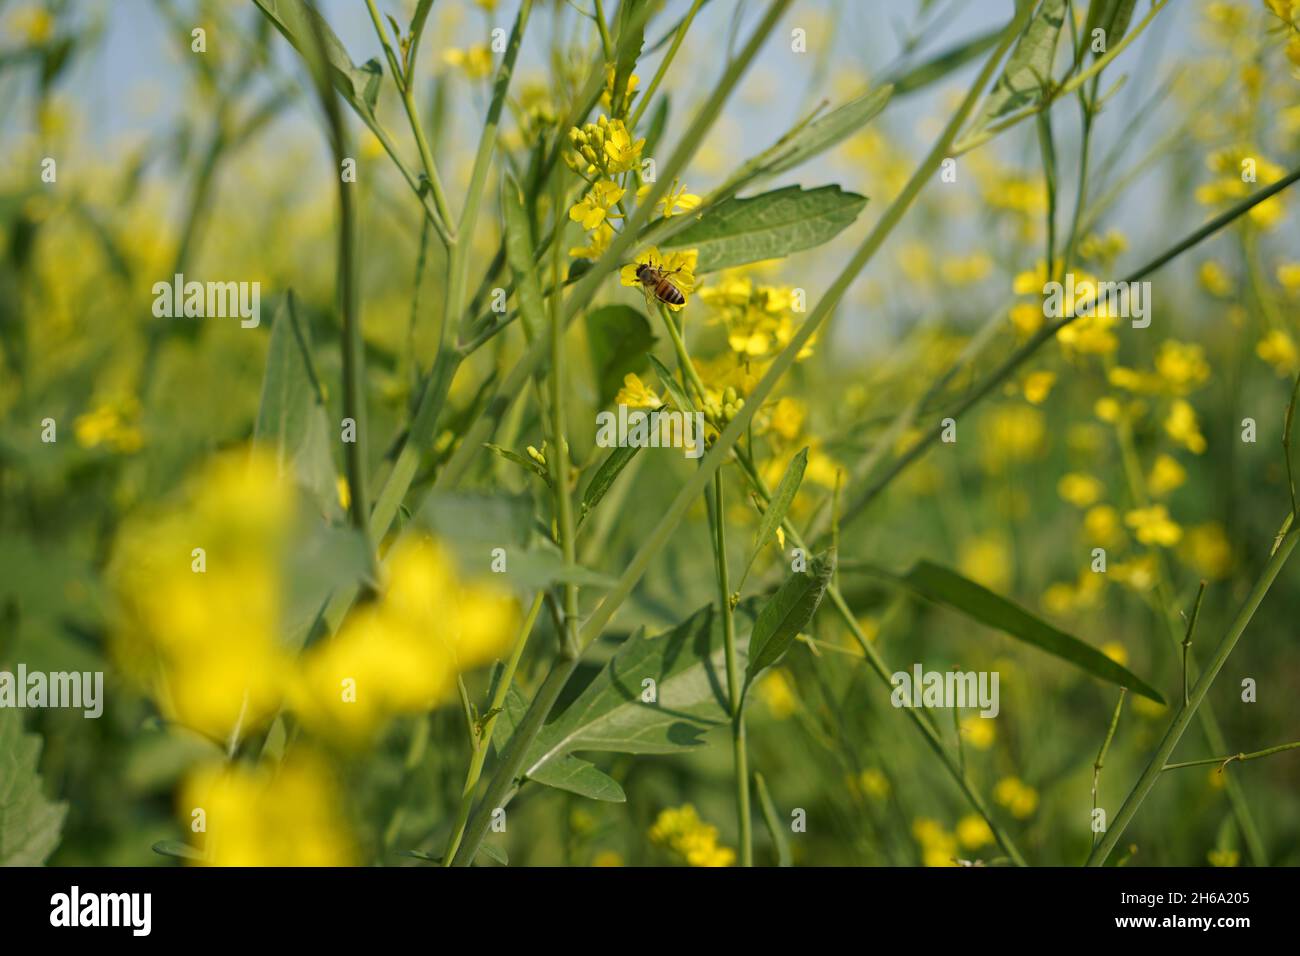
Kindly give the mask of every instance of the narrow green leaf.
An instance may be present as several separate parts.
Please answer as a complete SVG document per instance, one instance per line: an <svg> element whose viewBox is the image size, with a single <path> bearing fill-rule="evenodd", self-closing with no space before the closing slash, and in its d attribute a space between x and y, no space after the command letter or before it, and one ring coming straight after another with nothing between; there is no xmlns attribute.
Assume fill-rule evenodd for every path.
<svg viewBox="0 0 1300 956"><path fill-rule="evenodd" d="M999 27L977 36L970 40L945 50L897 75L892 81L895 96L899 97L916 92L938 81L996 46L1003 29Z"/></svg>
<svg viewBox="0 0 1300 956"><path fill-rule="evenodd" d="M770 148L760 168L763 176L775 175L787 171L828 150L846 139L871 121L885 108L895 91L894 86L886 85L865 91L857 97L787 136Z"/></svg>
<svg viewBox="0 0 1300 956"><path fill-rule="evenodd" d="M476 863L484 860L503 866L508 865L508 857L504 849L485 842L480 845L476 855ZM441 864L442 856L418 849L400 850L400 855L415 859Z"/></svg>
<svg viewBox="0 0 1300 956"><path fill-rule="evenodd" d="M329 25L312 6L300 0L252 0L278 30L310 64L316 61L316 42L314 33L317 28L322 39L330 79L337 90L361 114L372 117L382 69L376 60L368 61L363 68L355 66L342 43Z"/></svg>
<svg viewBox="0 0 1300 956"><path fill-rule="evenodd" d="M995 120L1039 101L1043 82L1050 81L1057 43L1066 14L1066 0L1043 0L1009 58L1003 73L986 98L978 119L971 132L978 132Z"/></svg>
<svg viewBox="0 0 1300 956"><path fill-rule="evenodd" d="M20 711L0 707L0 866L42 866L58 845L68 804L52 802L45 797L37 765L42 743L40 735L23 733Z"/></svg>
<svg viewBox="0 0 1300 956"><path fill-rule="evenodd" d="M318 379L312 361L309 328L298 317L294 295L291 290L281 301L273 321L260 402L254 430L254 440L274 453L282 475L289 472L329 520L341 517L336 473L331 455L330 426Z"/></svg>
<svg viewBox="0 0 1300 956"><path fill-rule="evenodd" d="M599 503L612 486L621 472L631 461L640 449L639 446L616 446L600 465L583 493L578 518L579 525Z"/></svg>
<svg viewBox="0 0 1300 956"><path fill-rule="evenodd" d="M626 106L622 93L639 59L644 42L644 29L647 17L643 15L637 15L637 4L632 2L620 3L618 36L616 41L614 81L612 88L618 100L611 104L614 108L614 114L621 115Z"/></svg>
<svg viewBox="0 0 1300 956"><path fill-rule="evenodd" d="M808 190L795 185L747 198L730 198L704 213L698 221L663 242L665 249L698 249L697 274L768 259L782 258L794 252L815 247L832 239L855 220L865 206L867 197L843 191L837 184Z"/></svg>
<svg viewBox="0 0 1300 956"><path fill-rule="evenodd" d="M673 405L679 410L687 412L695 409L695 403L691 401L670 370L654 355L649 355L649 360L668 395Z"/></svg>
<svg viewBox="0 0 1300 956"><path fill-rule="evenodd" d="M747 576L755 560L783 522L800 486L808 461L809 447L804 447L792 458L768 504L755 534L742 579Z"/></svg>
<svg viewBox="0 0 1300 956"><path fill-rule="evenodd" d="M624 377L630 373L639 373L646 367L646 355L656 342L649 320L641 311L629 306L618 304L594 309L586 315L585 322L592 366L596 377L597 408L607 408L623 385Z"/></svg>
<svg viewBox="0 0 1300 956"><path fill-rule="evenodd" d="M530 341L540 337L547 326L540 285L535 271L536 257L528 217L523 206L518 187L512 178L507 178L502 194L502 203L506 224L506 254L513 276L522 320Z"/></svg>
<svg viewBox="0 0 1300 956"><path fill-rule="evenodd" d="M786 831L762 774L754 773L754 780L764 821L770 837L776 850L779 867L791 867L791 855L789 842Z"/></svg>
<svg viewBox="0 0 1300 956"><path fill-rule="evenodd" d="M807 572L794 572L764 604L753 627L745 678L745 691L762 671L775 664L783 657L798 635L811 621L830 583L834 571L836 556L833 549L814 558Z"/></svg>
<svg viewBox="0 0 1300 956"><path fill-rule="evenodd" d="M954 609L973 619L1071 663L1098 678L1129 689L1161 704L1166 703L1160 694L1140 678L1087 643L1054 627L1021 607L947 568L921 560L901 579L904 584L927 599Z"/></svg>
<svg viewBox="0 0 1300 956"><path fill-rule="evenodd" d="M196 861L203 861L207 859L204 854L185 843L173 840L164 840L153 843L151 850L160 855L178 859Z"/></svg>

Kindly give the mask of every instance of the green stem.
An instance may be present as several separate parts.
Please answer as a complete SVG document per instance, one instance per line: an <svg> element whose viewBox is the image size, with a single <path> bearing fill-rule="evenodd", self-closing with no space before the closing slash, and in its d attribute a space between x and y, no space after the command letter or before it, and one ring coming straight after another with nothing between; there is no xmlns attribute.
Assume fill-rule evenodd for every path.
<svg viewBox="0 0 1300 956"><path fill-rule="evenodd" d="M509 657L498 679L497 686L489 706L489 717L483 722L481 738L473 751L462 794L458 815L443 856L443 866L449 866L460 846L472 806L474 796L490 746L497 718L504 706L523 652L535 623L545 595L545 591L539 590L536 594L522 625L517 639Z"/></svg>
<svg viewBox="0 0 1300 956"><path fill-rule="evenodd" d="M1126 694L1128 688L1121 688L1120 693L1107 733L1095 760L1091 794L1092 798L1092 808L1094 816L1098 806L1098 790L1100 773L1104 766L1104 761L1116 731ZM1097 840L1094 832L1093 845L1095 847Z"/></svg>
<svg viewBox="0 0 1300 956"><path fill-rule="evenodd" d="M930 748L938 757L973 809L987 822L999 846L1018 867L1027 865L1024 858L1009 835L993 815L967 774L961 760L948 751L936 729L921 715L925 712L915 708L905 708L905 713L922 734ZM862 655L885 687L893 691L892 671L864 634L838 587L833 584L826 590L830 600L861 650ZM752 486L764 501L770 501L770 493L750 459L738 452L736 457ZM788 517L782 524L791 544L808 552L808 547Z"/></svg>
<svg viewBox="0 0 1300 956"><path fill-rule="evenodd" d="M713 477L713 547L720 608L724 629L724 648L728 697L731 709L734 774L741 865L748 868L753 865L752 827L745 723L740 671L737 656L734 617L730 593L725 530L724 496L721 472L716 470Z"/></svg>
<svg viewBox="0 0 1300 956"><path fill-rule="evenodd" d="M1199 766L1220 764L1220 770L1230 762L1253 760L1281 752L1300 748L1300 741L1297 741L1250 753L1240 753L1223 757L1214 757L1164 765L1163 770L1171 770Z"/></svg>
<svg viewBox="0 0 1300 956"><path fill-rule="evenodd" d="M1255 585L1192 691L1188 705L1180 709L1152 757L1101 841L1089 856L1088 865L1099 866L1103 864L1167 765L1169 758L1219 673L1297 543L1297 532L1288 531L1269 560Z"/></svg>

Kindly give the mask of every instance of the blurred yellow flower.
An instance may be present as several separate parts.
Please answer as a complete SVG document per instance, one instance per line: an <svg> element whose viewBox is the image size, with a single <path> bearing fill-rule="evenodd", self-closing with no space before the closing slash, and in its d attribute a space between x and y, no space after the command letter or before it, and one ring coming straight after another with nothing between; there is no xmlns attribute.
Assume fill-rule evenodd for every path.
<svg viewBox="0 0 1300 956"><path fill-rule="evenodd" d="M994 798L997 803L1005 807L1018 819L1024 819L1033 815L1037 808L1039 799L1037 791L1016 777L1006 777L999 781L994 788Z"/></svg>
<svg viewBox="0 0 1300 956"><path fill-rule="evenodd" d="M996 592L1003 593L1010 587L1013 565L1013 555L1005 539L992 533L966 539L960 546L958 566L962 574Z"/></svg>
<svg viewBox="0 0 1300 956"><path fill-rule="evenodd" d="M282 586L280 565L293 519L295 496L270 454L257 450L228 452L213 459L189 484L181 501L128 520L119 534L108 573L116 602L113 653L125 672L152 694L165 716L224 743L230 734L257 729L279 706L288 660L280 639Z"/></svg>
<svg viewBox="0 0 1300 956"><path fill-rule="evenodd" d="M776 719L785 719L795 713L798 707L798 700L788 673L783 669L773 669L759 682L758 690L765 705Z"/></svg>
<svg viewBox="0 0 1300 956"><path fill-rule="evenodd" d="M982 717L977 714L969 714L961 718L959 725L959 731L967 744L977 750L985 751L991 748L997 738L993 720Z"/></svg>
<svg viewBox="0 0 1300 956"><path fill-rule="evenodd" d="M445 63L462 71L469 80L480 80L485 79L491 75L493 66L492 55L488 46L484 44L477 44L465 50L453 48L446 50L442 56Z"/></svg>
<svg viewBox="0 0 1300 956"><path fill-rule="evenodd" d="M1035 405L1040 405L1046 400L1056 380L1056 374L1048 371L1037 371L1026 376L1023 382L1023 390L1026 400Z"/></svg>
<svg viewBox="0 0 1300 956"><path fill-rule="evenodd" d="M1216 849L1210 851L1207 855L1208 862L1214 867L1237 867L1240 859L1239 851L1226 849Z"/></svg>
<svg viewBox="0 0 1300 956"><path fill-rule="evenodd" d="M103 446L122 454L130 454L140 450L143 444L143 436L138 424L140 405L133 397L101 402L91 411L77 417L74 422L74 436L79 446L90 449Z"/></svg>
<svg viewBox="0 0 1300 956"><path fill-rule="evenodd" d="M1232 295L1234 287L1231 279L1221 264L1214 260L1206 260L1200 267L1198 271L1198 277L1202 285L1210 294L1220 298L1226 298Z"/></svg>
<svg viewBox="0 0 1300 956"><path fill-rule="evenodd" d="M1111 641L1102 645L1100 649L1103 654L1110 659L1121 666L1127 666L1129 658L1127 650L1123 644L1117 641Z"/></svg>
<svg viewBox="0 0 1300 956"><path fill-rule="evenodd" d="M1279 376L1291 376L1300 366L1300 354L1293 339L1287 332L1275 329L1267 333L1256 345L1256 353L1262 360L1271 365Z"/></svg>
<svg viewBox="0 0 1300 956"><path fill-rule="evenodd" d="M859 776L858 782L864 794L874 799L881 800L886 799L890 792L890 786L887 777L877 768L868 768L863 770Z"/></svg>
<svg viewBox="0 0 1300 956"><path fill-rule="evenodd" d="M1162 452L1156 459L1147 480L1150 493L1155 496L1161 497L1181 486L1186 481L1186 472L1182 465L1173 457Z"/></svg>
<svg viewBox="0 0 1300 956"><path fill-rule="evenodd" d="M1172 404L1164 425L1165 429L1169 436L1195 454L1202 454L1207 448L1206 440L1200 432L1195 412L1192 406L1183 399L1177 399Z"/></svg>
<svg viewBox="0 0 1300 956"><path fill-rule="evenodd" d="M1091 508L1084 514L1083 527L1085 536L1090 543L1103 547L1111 547L1123 540L1123 534L1117 510L1109 505L1101 504Z"/></svg>
<svg viewBox="0 0 1300 956"><path fill-rule="evenodd" d="M1170 547L1178 543L1182 536L1182 528L1171 519L1165 506L1160 503L1149 507L1131 510L1125 516L1125 523L1134 530L1136 539L1143 544Z"/></svg>
<svg viewBox="0 0 1300 956"><path fill-rule="evenodd" d="M994 843L994 835L987 822L980 816L976 814L970 814L960 819L956 827L956 838L964 850L976 850Z"/></svg>
<svg viewBox="0 0 1300 956"><path fill-rule="evenodd" d="M1058 482L1057 487L1058 494L1062 499L1078 508L1085 508L1093 504L1100 499L1104 490L1104 486L1100 480L1093 476L1083 473L1074 472L1063 475Z"/></svg>
<svg viewBox="0 0 1300 956"><path fill-rule="evenodd" d="M912 833L922 850L923 864L928 867L944 867L956 865L957 851L957 838L951 833L944 829L939 822L929 818L918 818L913 822Z"/></svg>
<svg viewBox="0 0 1300 956"><path fill-rule="evenodd" d="M1215 521L1188 528L1179 553L1202 578L1214 580L1226 578L1232 569L1233 561L1232 548L1223 526Z"/></svg>
<svg viewBox="0 0 1300 956"><path fill-rule="evenodd" d="M650 839L655 844L666 848L684 859L687 864L698 867L724 867L733 865L736 855L734 850L719 845L717 828L702 821L693 805L689 803L679 807L665 809L659 813L649 832Z"/></svg>
<svg viewBox="0 0 1300 956"><path fill-rule="evenodd" d="M452 697L457 673L488 663L508 647L518 628L518 606L511 595L494 584L460 580L447 553L430 539L410 536L398 540L386 562L386 585L378 599L355 609L335 635L312 646L304 655L289 688L290 702L308 728L354 746L367 740L394 715L424 712Z"/></svg>
<svg viewBox="0 0 1300 956"><path fill-rule="evenodd" d="M187 778L180 793L179 814L186 825L191 826L202 818L205 832L201 847L207 865L245 867L283 866L337 867L358 863L355 845L336 800L335 785L321 763L313 759L294 754L277 768L216 765L201 769Z"/></svg>

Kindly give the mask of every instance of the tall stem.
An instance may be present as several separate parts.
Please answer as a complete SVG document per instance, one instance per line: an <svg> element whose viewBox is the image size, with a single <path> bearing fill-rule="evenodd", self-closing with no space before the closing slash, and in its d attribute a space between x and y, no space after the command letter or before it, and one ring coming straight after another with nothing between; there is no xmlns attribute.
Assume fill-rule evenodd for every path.
<svg viewBox="0 0 1300 956"><path fill-rule="evenodd" d="M1099 866L1103 864L1167 765L1169 758L1210 688L1277 576L1295 548L1298 537L1296 530L1289 530L1270 558L1256 584L1191 692L1188 704L1180 709L1172 721L1163 739L1102 839L1087 860L1089 866Z"/></svg>
<svg viewBox="0 0 1300 956"><path fill-rule="evenodd" d="M725 662L729 701L731 709L735 788L741 865L747 867L753 866L752 828L745 724L736 646L734 615L731 600L726 543L723 483L720 470L714 474L713 491L713 546L720 612L723 625Z"/></svg>

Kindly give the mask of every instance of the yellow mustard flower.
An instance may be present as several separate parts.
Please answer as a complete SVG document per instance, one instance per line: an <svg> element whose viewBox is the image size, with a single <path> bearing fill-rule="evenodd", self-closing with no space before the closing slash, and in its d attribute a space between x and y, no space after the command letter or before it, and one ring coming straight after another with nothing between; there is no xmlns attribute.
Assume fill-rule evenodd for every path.
<svg viewBox="0 0 1300 956"><path fill-rule="evenodd" d="M1027 401L1034 405L1041 405L1047 398L1056 380L1056 374L1049 371L1036 371L1026 376L1023 382L1023 393Z"/></svg>
<svg viewBox="0 0 1300 956"><path fill-rule="evenodd" d="M196 821L203 820L201 850L206 865L245 867L282 866L337 867L359 863L355 844L338 805L335 784L319 761L296 753L277 768L217 765L204 767L187 778L180 793L179 815L192 829Z"/></svg>
<svg viewBox="0 0 1300 956"><path fill-rule="evenodd" d="M1229 868L1239 866L1240 854L1237 850L1232 850L1219 848L1209 851L1206 858L1212 867L1225 867Z"/></svg>
<svg viewBox="0 0 1300 956"><path fill-rule="evenodd" d="M758 690L763 701L772 716L779 720L787 718L796 712L798 705L798 700L788 673L783 669L773 669L759 682Z"/></svg>
<svg viewBox="0 0 1300 956"><path fill-rule="evenodd" d="M977 714L969 714L961 718L959 725L959 730L966 744L980 751L985 751L991 748L997 738L993 720L982 717Z"/></svg>
<svg viewBox="0 0 1300 956"><path fill-rule="evenodd" d="M294 518L295 494L268 452L231 451L213 459L188 483L181 500L127 520L116 542L108 574L115 600L113 654L124 671L154 697L165 717L224 743L232 733L255 731L279 706L289 661L280 638L282 593L281 566Z"/></svg>
<svg viewBox="0 0 1300 956"><path fill-rule="evenodd" d="M465 50L454 48L446 50L442 56L445 63L462 71L469 80L481 80L490 76L493 68L492 54L489 47L484 44L476 44Z"/></svg>
<svg viewBox="0 0 1300 956"><path fill-rule="evenodd" d="M1016 777L1005 777L997 783L994 790L994 798L997 803L1005 807L1018 819L1025 819L1033 815L1037 808L1039 799L1037 791Z"/></svg>
<svg viewBox="0 0 1300 956"><path fill-rule="evenodd" d="M1147 480L1150 493L1158 497L1163 496L1183 485L1186 480L1186 471L1176 459L1162 452L1156 459Z"/></svg>
<svg viewBox="0 0 1300 956"><path fill-rule="evenodd" d="M1011 583L1013 564L1013 554L1006 540L994 533L969 538L963 541L959 550L958 567L962 574L996 592L1005 592Z"/></svg>
<svg viewBox="0 0 1300 956"><path fill-rule="evenodd" d="M289 691L291 703L308 728L351 745L365 742L394 715L423 712L452 698L457 673L488 663L508 647L518 627L518 607L511 595L494 584L461 580L448 554L430 538L413 536L399 539L385 561L385 583L379 598L354 610L337 634L312 646L306 653Z"/></svg>
<svg viewBox="0 0 1300 956"><path fill-rule="evenodd" d="M1203 454L1208 444L1199 429L1195 412L1192 406L1184 400L1178 398L1172 404L1164 425L1167 434L1173 439L1195 454Z"/></svg>
<svg viewBox="0 0 1300 956"><path fill-rule="evenodd" d="M624 377L624 383L615 399L615 404L624 405L630 408L659 408L663 403L659 396L641 380L636 373L627 373Z"/></svg>
<svg viewBox="0 0 1300 956"><path fill-rule="evenodd" d="M1288 262L1279 264L1276 270L1277 281L1290 292L1300 291L1300 262Z"/></svg>
<svg viewBox="0 0 1300 956"><path fill-rule="evenodd" d="M1084 514L1083 527L1084 533L1089 543L1104 547L1112 547L1124 539L1117 510L1110 505L1102 504L1091 508Z"/></svg>
<svg viewBox="0 0 1300 956"><path fill-rule="evenodd" d="M1155 361L1155 369L1172 394L1183 395L1202 384L1209 378L1210 368L1204 357L1204 351L1201 345L1190 343L1182 343L1171 339L1161 342Z"/></svg>
<svg viewBox="0 0 1300 956"><path fill-rule="evenodd" d="M1233 294L1234 286L1232 281L1228 274L1221 264L1214 260L1206 260L1200 267L1198 271L1198 277L1203 288L1212 295L1219 298L1228 298Z"/></svg>
<svg viewBox="0 0 1300 956"><path fill-rule="evenodd" d="M643 287L637 272L640 265L648 265L662 274L680 291L687 300L694 291L696 283L694 272L698 256L697 250L672 251L664 254L656 247L650 247L636 257L634 261L623 266L620 272L620 281L623 286L634 287ZM679 311L685 307L686 302L679 304L665 303L670 310Z"/></svg>
<svg viewBox="0 0 1300 956"><path fill-rule="evenodd" d="M608 218L619 218L620 214L611 210L623 197L625 190L616 183L608 180L600 180L594 184L581 200L573 205L569 211L569 217L572 221L579 222L585 230L594 230Z"/></svg>
<svg viewBox="0 0 1300 956"><path fill-rule="evenodd" d="M862 771L858 778L858 784L865 795L877 800L884 800L889 796L890 788L888 778L878 768L867 768Z"/></svg>
<svg viewBox="0 0 1300 956"><path fill-rule="evenodd" d="M1276 329L1267 333L1256 345L1256 353L1262 360L1271 365L1279 376L1291 376L1300 366L1300 352L1291 336L1285 331Z"/></svg>
<svg viewBox="0 0 1300 956"><path fill-rule="evenodd" d="M601 221L588 236L588 246L571 247L568 254L573 257L595 260L601 257L608 248L615 234L614 230L608 221Z"/></svg>
<svg viewBox="0 0 1300 956"><path fill-rule="evenodd" d="M90 449L102 446L118 453L129 454L139 451L143 444L143 436L139 425L140 405L133 397L102 401L92 410L74 419L74 435L78 445Z"/></svg>
<svg viewBox="0 0 1300 956"><path fill-rule="evenodd" d="M926 867L947 867L956 865L957 851L957 838L943 827L938 821L928 818L918 818L913 822L912 833L921 848L923 862Z"/></svg>
<svg viewBox="0 0 1300 956"><path fill-rule="evenodd" d="M674 180L673 185L657 203L657 207L663 218L670 218L675 215L698 208L702 201L700 196L688 192L685 186ZM647 183L640 187L637 192L638 203L650 193L651 185Z"/></svg>
<svg viewBox="0 0 1300 956"><path fill-rule="evenodd" d="M1182 528L1171 519L1165 506L1160 503L1148 507L1131 510L1125 516L1125 523L1132 528L1138 541L1144 544L1171 547L1182 539Z"/></svg>
<svg viewBox="0 0 1300 956"><path fill-rule="evenodd" d="M669 850L682 858L689 866L704 867L724 867L733 865L736 857L735 850L718 844L718 832L716 826L703 823L692 803L678 807L666 809L660 812L648 833L652 842Z"/></svg>
<svg viewBox="0 0 1300 956"><path fill-rule="evenodd" d="M1213 580L1227 578L1234 564L1231 545L1223 526L1215 521L1187 528L1180 550L1180 556L1203 578Z"/></svg>
<svg viewBox="0 0 1300 956"><path fill-rule="evenodd" d="M1104 491L1104 484L1096 477L1084 473L1072 472L1062 476L1058 482L1057 487L1058 494L1062 499L1078 508L1086 508L1098 501Z"/></svg>
<svg viewBox="0 0 1300 956"><path fill-rule="evenodd" d="M994 841L994 834L985 819L977 814L969 814L958 821L956 828L956 837L961 846L968 851L977 850L983 847L991 845Z"/></svg>

